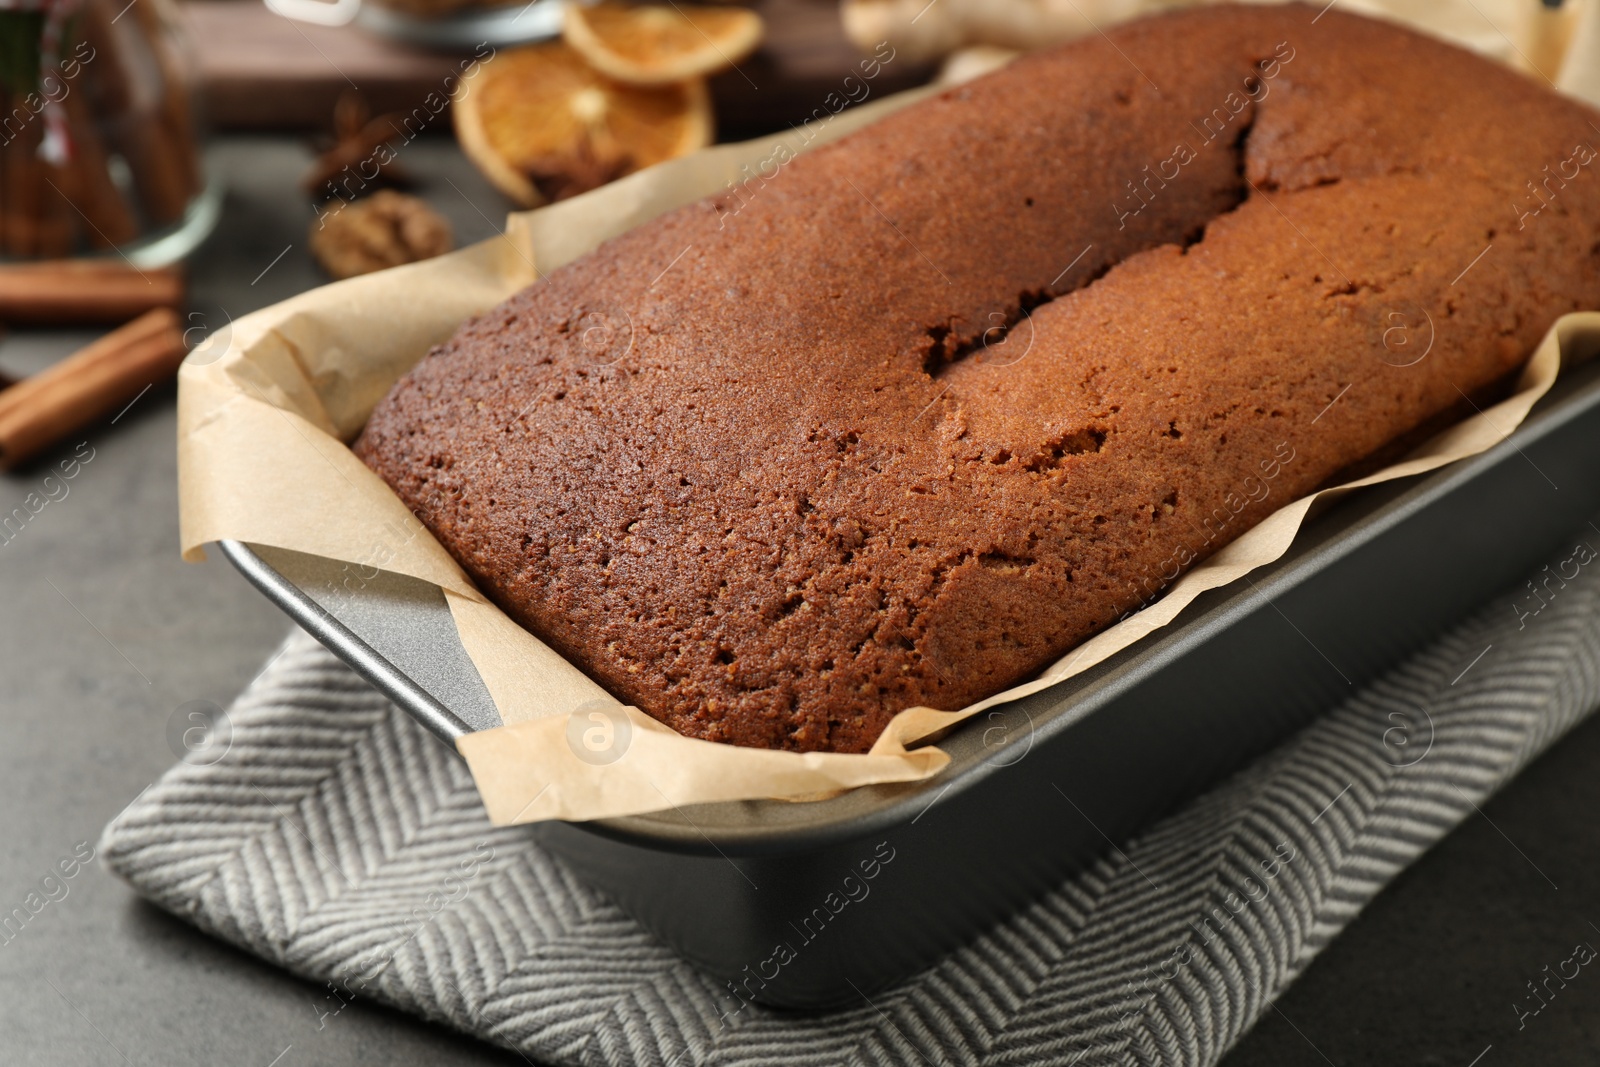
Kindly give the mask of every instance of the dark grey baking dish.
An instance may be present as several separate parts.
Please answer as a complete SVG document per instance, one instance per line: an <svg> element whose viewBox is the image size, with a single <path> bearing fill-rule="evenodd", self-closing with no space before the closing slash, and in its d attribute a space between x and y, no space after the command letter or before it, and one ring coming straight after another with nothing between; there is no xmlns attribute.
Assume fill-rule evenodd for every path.
<svg viewBox="0 0 1600 1067"><path fill-rule="evenodd" d="M1192 604L1175 623L1081 676L973 719L942 742L953 764L927 783L866 788L814 803L733 802L585 824L541 823L531 831L664 941L726 985L730 1012L746 998L789 1007L819 1007L855 1000L934 961L1158 816L1263 751L1529 570L1600 507L1600 362L1569 372L1516 433L1496 448L1433 473L1352 494L1308 523L1288 557ZM460 647L440 592L424 583L277 550L227 541L223 553L268 597L442 739L498 722L488 694Z"/></svg>

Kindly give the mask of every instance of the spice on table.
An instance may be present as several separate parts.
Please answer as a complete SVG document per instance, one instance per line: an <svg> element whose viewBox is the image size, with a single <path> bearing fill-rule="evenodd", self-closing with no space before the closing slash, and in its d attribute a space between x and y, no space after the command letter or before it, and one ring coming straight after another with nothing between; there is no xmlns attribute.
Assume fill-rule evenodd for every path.
<svg viewBox="0 0 1600 1067"><path fill-rule="evenodd" d="M330 275L342 279L424 259L449 251L454 243L449 223L419 198L384 189L367 198L343 205L320 216L311 226L309 243L312 253Z"/></svg>
<svg viewBox="0 0 1600 1067"><path fill-rule="evenodd" d="M592 190L619 178L633 169L633 159L608 138L597 144L598 139L584 131L572 151L535 158L527 162L523 169L542 195L550 201L558 201Z"/></svg>
<svg viewBox="0 0 1600 1067"><path fill-rule="evenodd" d="M110 333L48 369L0 391L0 470L13 468L78 429L112 413L137 398L147 387L174 374L187 353L179 314L167 307L153 310Z"/></svg>
<svg viewBox="0 0 1600 1067"><path fill-rule="evenodd" d="M119 260L51 260L0 266L0 322L34 325L69 325L91 323L122 323L156 307L179 308L183 303L185 288L183 273L173 268L148 268L141 270Z"/></svg>
<svg viewBox="0 0 1600 1067"><path fill-rule="evenodd" d="M388 113L372 119L369 107L359 95L346 91L336 102L334 114L334 142L320 154L302 180L302 189L319 198L342 197L353 200L372 186L409 185L411 180L398 163L391 143L403 136L400 113Z"/></svg>

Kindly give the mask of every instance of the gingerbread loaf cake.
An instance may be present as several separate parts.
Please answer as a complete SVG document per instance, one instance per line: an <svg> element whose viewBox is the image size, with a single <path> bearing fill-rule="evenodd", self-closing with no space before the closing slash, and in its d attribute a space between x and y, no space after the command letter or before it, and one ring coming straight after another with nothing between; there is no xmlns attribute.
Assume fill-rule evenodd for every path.
<svg viewBox="0 0 1600 1067"><path fill-rule="evenodd" d="M1184 570L1284 504L1514 371L1560 314L1600 306L1600 115L1494 63L1402 29L1318 7L1205 8L1127 24L955 88L611 241L472 321L423 359L378 406L355 447L502 608L614 694L694 738L795 750L864 751L904 707L957 708L1019 682L1156 595Z"/></svg>

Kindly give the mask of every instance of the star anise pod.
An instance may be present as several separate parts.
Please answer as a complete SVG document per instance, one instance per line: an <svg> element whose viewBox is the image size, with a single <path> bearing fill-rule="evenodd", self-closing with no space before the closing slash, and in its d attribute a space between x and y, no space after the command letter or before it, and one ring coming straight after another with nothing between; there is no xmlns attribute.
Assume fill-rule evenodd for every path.
<svg viewBox="0 0 1600 1067"><path fill-rule="evenodd" d="M550 201L559 201L597 188L627 174L633 167L633 158L608 140L603 143L586 131L580 137L572 152L545 156L525 164L524 169L540 192Z"/></svg>
<svg viewBox="0 0 1600 1067"><path fill-rule="evenodd" d="M397 162L396 153L390 143L402 136L399 113L388 113L371 119L369 107L357 93L346 91L334 106L334 141L323 150L301 182L305 191L320 199L336 197L355 199L378 188L411 185L410 178Z"/></svg>

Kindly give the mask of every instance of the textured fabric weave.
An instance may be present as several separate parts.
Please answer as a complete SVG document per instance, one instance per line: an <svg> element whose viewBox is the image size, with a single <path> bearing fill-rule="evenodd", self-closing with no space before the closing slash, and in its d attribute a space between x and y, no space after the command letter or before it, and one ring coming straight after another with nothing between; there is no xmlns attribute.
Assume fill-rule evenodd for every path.
<svg viewBox="0 0 1600 1067"><path fill-rule="evenodd" d="M463 763L308 637L298 632L231 710L231 748L212 766L177 765L105 830L101 856L141 893L206 930L295 972L445 1023L550 1064L1084 1064L1213 1064L1385 883L1600 702L1600 566L1590 565L1600 533L1586 525L1546 572L1579 573L1538 598L1526 587L1510 591L1271 753L940 964L847 1011L801 1016L753 1008L719 1020L727 1005L713 981L695 971L516 828L489 827Z"/></svg>

